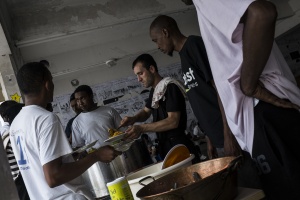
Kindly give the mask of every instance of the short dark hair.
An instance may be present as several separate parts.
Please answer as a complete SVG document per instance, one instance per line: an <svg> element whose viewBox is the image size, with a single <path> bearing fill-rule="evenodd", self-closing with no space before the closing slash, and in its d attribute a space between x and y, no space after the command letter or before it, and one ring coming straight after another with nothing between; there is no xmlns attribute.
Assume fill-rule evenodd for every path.
<svg viewBox="0 0 300 200"><path fill-rule="evenodd" d="M77 87L74 92L74 99L75 97L75 93L80 92L86 92L88 95L93 97L93 92L90 86L86 85L81 85Z"/></svg>
<svg viewBox="0 0 300 200"><path fill-rule="evenodd" d="M142 54L139 56L134 60L132 65L132 69L134 69L135 65L138 63L142 63L144 68L145 67L148 71L149 70L151 65L154 66L156 72L158 72L157 64L156 63L153 57L149 54Z"/></svg>
<svg viewBox="0 0 300 200"><path fill-rule="evenodd" d="M69 99L70 102L75 99L75 93L72 93L70 96L70 101Z"/></svg>
<svg viewBox="0 0 300 200"><path fill-rule="evenodd" d="M37 94L41 91L43 83L51 77L51 74L47 67L43 64L39 62L31 62L22 66L17 73L17 81L20 89L23 94Z"/></svg>
<svg viewBox="0 0 300 200"><path fill-rule="evenodd" d="M150 26L150 30L155 29L164 29L164 28L170 31L180 31L178 27L177 23L173 18L166 15L159 15L159 16L155 18L153 22L152 22Z"/></svg>
<svg viewBox="0 0 300 200"><path fill-rule="evenodd" d="M23 106L24 108L24 104L18 103L17 103L13 105L6 110L3 114L7 119L8 117L8 122L11 126L11 124L14 119L18 114L22 108Z"/></svg>
<svg viewBox="0 0 300 200"><path fill-rule="evenodd" d="M0 115L3 116L4 116L3 113L5 113L7 109L16 104L18 104L16 101L12 100L6 100L8 101L4 101L0 106Z"/></svg>

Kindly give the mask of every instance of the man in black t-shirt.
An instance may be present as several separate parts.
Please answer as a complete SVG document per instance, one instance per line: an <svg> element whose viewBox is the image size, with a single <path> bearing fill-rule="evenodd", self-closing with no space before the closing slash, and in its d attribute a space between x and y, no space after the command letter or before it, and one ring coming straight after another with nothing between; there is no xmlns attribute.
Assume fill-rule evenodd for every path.
<svg viewBox="0 0 300 200"><path fill-rule="evenodd" d="M158 47L162 52L172 56L173 51L178 51L181 59L181 66L183 74L184 84L187 91L187 95L194 113L200 125L201 129L203 129L207 139L209 159L226 155L229 156L236 156L240 154L240 148L229 128L226 119L222 117L222 113L219 104L217 91L216 91L204 44L201 37L197 36L193 36L185 37L180 31L175 20L169 16L159 15L152 23L150 27L150 36L152 41L156 43Z"/></svg>
<svg viewBox="0 0 300 200"><path fill-rule="evenodd" d="M251 159L250 154L244 151L242 153L240 147L230 129L228 126L224 112L223 106L219 98L214 82L204 44L201 37L197 36L193 36L185 37L180 31L175 20L168 16L160 15L151 23L150 30L150 36L153 42L155 42L160 50L164 53L172 56L173 51L178 51L181 59L181 64L183 75L184 83L191 106L201 128L203 129L207 139L208 155L210 159L217 157L228 156L237 156L243 153L244 159L244 164L239 171L239 186L245 187L260 188L261 186L254 163Z"/></svg>
<svg viewBox="0 0 300 200"><path fill-rule="evenodd" d="M147 54L142 54L136 58L132 66L134 72L137 76L139 83L140 81L145 88L151 87L150 94L145 107L135 115L131 117L127 116L121 121L121 126L125 126L132 125L126 131L127 135L125 139L134 139L140 137L141 134L145 132L156 132L159 142L157 151L163 159L171 148L178 144L183 144L188 147L189 151L195 155L194 163L200 161L193 144L185 134L187 119L186 106L183 86L177 81L169 77L164 78L159 75L156 63L151 55ZM149 118L152 113L153 117L153 123L133 125L135 122L144 122Z"/></svg>

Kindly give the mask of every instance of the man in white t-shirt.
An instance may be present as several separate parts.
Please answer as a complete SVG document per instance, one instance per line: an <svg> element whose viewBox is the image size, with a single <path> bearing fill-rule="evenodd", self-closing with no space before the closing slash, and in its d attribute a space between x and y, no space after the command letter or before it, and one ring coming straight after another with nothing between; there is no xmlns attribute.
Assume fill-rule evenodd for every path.
<svg viewBox="0 0 300 200"><path fill-rule="evenodd" d="M113 129L117 128L120 124L121 120L121 116L114 108L106 106L98 106L93 100L93 92L90 86L86 85L81 85L76 88L74 92L75 98L77 102L78 106L82 111L74 120L72 126L72 145L75 149L75 147L80 147L98 140L98 141L94 147L100 147L109 136L108 129L114 128Z"/></svg>
<svg viewBox="0 0 300 200"><path fill-rule="evenodd" d="M26 64L20 68L17 75L17 79L19 87L25 98L25 106L16 117L11 125L10 132L10 138L12 147L21 173L30 197L32 200L51 199L77 200L93 199L92 193L86 188L80 175L84 172L97 161L110 162L121 153L108 146L102 147L80 160L75 162L70 154L73 150L70 146L58 117L54 114L46 110L47 103L52 101L54 88L50 71L41 63L35 62Z"/></svg>
<svg viewBox="0 0 300 200"><path fill-rule="evenodd" d="M202 36L206 47L215 83L223 105L229 126L243 150L249 151L260 170L264 190L269 199L299 199L300 175L300 159L298 148L300 141L300 115L298 111L300 104L300 91L290 70L280 51L274 42L274 36L277 13L275 6L270 2L262 0L216 0L181 0L186 3L195 5Z"/></svg>

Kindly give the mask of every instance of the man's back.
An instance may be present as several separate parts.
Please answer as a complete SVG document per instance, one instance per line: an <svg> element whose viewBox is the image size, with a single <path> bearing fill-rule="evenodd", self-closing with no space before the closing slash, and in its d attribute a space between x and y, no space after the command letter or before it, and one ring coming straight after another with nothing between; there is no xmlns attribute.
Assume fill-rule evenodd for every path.
<svg viewBox="0 0 300 200"><path fill-rule="evenodd" d="M57 116L41 107L34 105L23 107L22 109L11 125L10 133L11 144L15 154L16 159L31 199L75 199L73 198L82 199L86 199L82 195L73 193L75 192L80 193L90 194L82 184L81 179L77 178L66 184L58 186L54 188L50 188L46 181L43 169L43 165L55 159L72 152L72 151L64 134L64 131ZM72 162L73 158L70 156L64 158L64 162Z"/></svg>

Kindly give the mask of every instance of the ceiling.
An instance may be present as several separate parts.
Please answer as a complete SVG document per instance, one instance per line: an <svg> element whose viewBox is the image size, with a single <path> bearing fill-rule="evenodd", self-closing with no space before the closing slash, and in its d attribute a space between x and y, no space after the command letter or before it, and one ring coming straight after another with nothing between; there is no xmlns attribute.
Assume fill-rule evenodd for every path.
<svg viewBox="0 0 300 200"><path fill-rule="evenodd" d="M14 46L20 50L22 58L24 62L46 59L50 61L51 67L51 71L55 77L71 72L96 66L104 63L108 60L125 58L143 52L150 52L156 49L156 47L149 37L149 27L152 20L159 14L166 14L175 18L180 26L184 30L189 34L199 34L196 12L193 6L187 6L179 0L91 0L6 0L6 4L13 31L13 40Z"/></svg>
<svg viewBox="0 0 300 200"><path fill-rule="evenodd" d="M144 52L150 52L155 51L156 47L149 37L149 26L152 20L159 14L166 14L174 17L183 33L200 35L199 31L196 13L194 6L187 6L179 0L5 0L0 3L2 19L5 18L6 27L9 31L10 36L9 39L12 46L20 52L19 56L23 62L34 61L45 59L49 60L51 65L50 69L54 76L58 76L79 71L101 65L111 59L120 59L132 56ZM280 17L288 17L293 15L298 10L294 10L286 3L289 1L273 0L276 4L280 5ZM299 0L290 0L290 3L294 3ZM298 3L296 9L300 8Z"/></svg>

